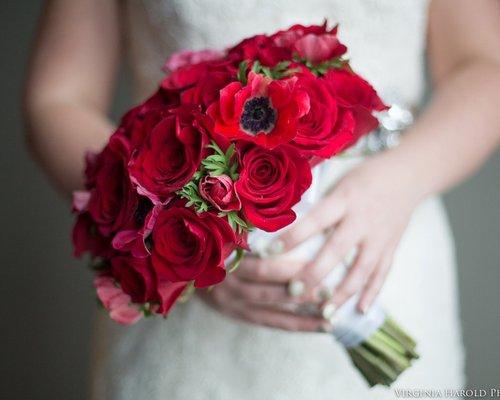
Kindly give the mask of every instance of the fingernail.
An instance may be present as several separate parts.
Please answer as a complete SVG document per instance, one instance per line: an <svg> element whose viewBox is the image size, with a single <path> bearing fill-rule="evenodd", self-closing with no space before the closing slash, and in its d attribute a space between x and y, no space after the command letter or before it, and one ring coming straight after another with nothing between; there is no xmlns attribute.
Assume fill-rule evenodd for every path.
<svg viewBox="0 0 500 400"><path fill-rule="evenodd" d="M282 253L284 249L285 246L283 241L281 240L277 240L270 243L267 249L267 252L271 255L277 255Z"/></svg>
<svg viewBox="0 0 500 400"><path fill-rule="evenodd" d="M367 313L369 308L367 304L360 304L358 308L359 310L362 314L366 314Z"/></svg>
<svg viewBox="0 0 500 400"><path fill-rule="evenodd" d="M318 292L317 294L320 301L322 302L326 302L330 300L332 298L333 294L332 290L331 289L326 287L322 287Z"/></svg>
<svg viewBox="0 0 500 400"><path fill-rule="evenodd" d="M322 316L325 320L331 323L334 317L335 313L337 309L335 305L332 303L328 303L321 309Z"/></svg>
<svg viewBox="0 0 500 400"><path fill-rule="evenodd" d="M354 247L350 249L350 250L344 258L343 261L342 261L346 268L348 268L351 266L355 259L358 251L356 247Z"/></svg>
<svg viewBox="0 0 500 400"><path fill-rule="evenodd" d="M324 323L323 321L317 329L317 332L322 333L329 333L332 331L333 327L330 323L325 321Z"/></svg>
<svg viewBox="0 0 500 400"><path fill-rule="evenodd" d="M291 297L299 297L303 295L305 291L305 284L303 281L296 279L292 279L288 284L287 288L288 292Z"/></svg>

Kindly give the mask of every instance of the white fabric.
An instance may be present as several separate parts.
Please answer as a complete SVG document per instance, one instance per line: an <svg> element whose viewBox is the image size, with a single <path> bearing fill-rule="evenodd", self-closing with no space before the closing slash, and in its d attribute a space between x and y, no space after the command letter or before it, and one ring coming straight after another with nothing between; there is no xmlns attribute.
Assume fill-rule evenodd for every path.
<svg viewBox="0 0 500 400"><path fill-rule="evenodd" d="M267 399L278 400L389 399L396 398L393 390L379 387L369 390L360 375L352 366L342 347L327 334L286 332L247 324L230 319L209 308L196 297L187 303L177 306L166 321L160 318L148 319L132 327L119 327L101 313L96 324L95 357L92 370L94 398L112 400L244 400ZM418 104L424 88L423 52L424 48L427 5L423 0L398 2L391 0L156 0L144 1L130 0L127 4L127 33L137 96L141 99L152 90L161 76L160 67L171 51L188 48L224 47L252 34L272 31L297 23L321 23L326 16L332 22L341 21L340 36L349 47L353 67L372 82L386 101L398 100L410 104ZM426 201L417 209L399 247L380 300L386 309L417 340L421 359L399 379L395 387L432 389L459 388L463 385L463 351L459 320L453 243L443 206L439 199L433 198ZM343 159L330 162L320 184L323 189L363 159Z"/></svg>

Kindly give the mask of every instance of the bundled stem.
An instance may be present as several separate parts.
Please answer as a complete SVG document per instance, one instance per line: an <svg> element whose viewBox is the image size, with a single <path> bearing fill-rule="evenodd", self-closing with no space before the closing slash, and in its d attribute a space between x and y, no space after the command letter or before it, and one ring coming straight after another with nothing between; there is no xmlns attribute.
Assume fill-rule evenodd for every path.
<svg viewBox="0 0 500 400"><path fill-rule="evenodd" d="M411 362L419 357L415 350L416 346L416 342L403 331L391 318L387 317L381 327L367 339L356 347L349 348L348 352L354 364L365 378L371 387L378 384L389 386L396 380L401 373L411 366Z"/></svg>

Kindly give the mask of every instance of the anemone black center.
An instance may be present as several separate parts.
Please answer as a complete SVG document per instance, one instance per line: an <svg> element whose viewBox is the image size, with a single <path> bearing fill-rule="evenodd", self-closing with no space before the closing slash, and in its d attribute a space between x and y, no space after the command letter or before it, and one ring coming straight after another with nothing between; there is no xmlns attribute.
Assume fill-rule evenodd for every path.
<svg viewBox="0 0 500 400"><path fill-rule="evenodd" d="M243 108L243 112L240 119L240 125L243 130L251 135L255 135L260 132L268 133L271 132L276 121L276 110L271 105L269 98L265 97L255 97L246 101Z"/></svg>
<svg viewBox="0 0 500 400"><path fill-rule="evenodd" d="M147 215L151 209L152 209L153 205L150 200L144 197L140 197L138 203L137 207L134 213L134 219L135 223L139 226L142 226L144 223Z"/></svg>

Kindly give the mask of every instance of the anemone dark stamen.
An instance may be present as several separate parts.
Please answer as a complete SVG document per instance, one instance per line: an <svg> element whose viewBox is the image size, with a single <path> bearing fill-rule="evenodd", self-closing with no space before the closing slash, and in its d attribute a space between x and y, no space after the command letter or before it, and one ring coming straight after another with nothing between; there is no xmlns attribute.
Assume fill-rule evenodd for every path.
<svg viewBox="0 0 500 400"><path fill-rule="evenodd" d="M153 205L150 200L145 197L140 197L138 203L137 207L134 213L134 220L136 224L140 226L144 224L147 215L151 209L152 209Z"/></svg>
<svg viewBox="0 0 500 400"><path fill-rule="evenodd" d="M268 133L273 130L276 120L276 111L271 104L269 98L265 97L255 97L246 101L243 108L243 112L240 119L240 125L243 130L251 135L255 135L260 132Z"/></svg>

